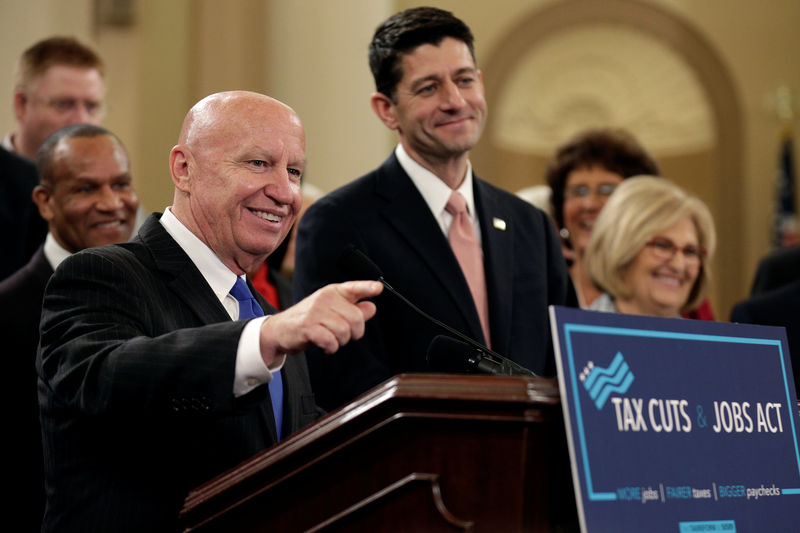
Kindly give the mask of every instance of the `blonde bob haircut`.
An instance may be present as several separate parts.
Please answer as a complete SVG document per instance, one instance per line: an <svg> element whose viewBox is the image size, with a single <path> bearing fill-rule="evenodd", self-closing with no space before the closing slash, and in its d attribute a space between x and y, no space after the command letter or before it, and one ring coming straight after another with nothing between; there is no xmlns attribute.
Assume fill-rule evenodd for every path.
<svg viewBox="0 0 800 533"><path fill-rule="evenodd" d="M681 311L687 311L695 308L704 300L710 281L710 264L716 244L716 236L712 217L708 208L700 199L687 193L675 184L665 179L652 176L636 176L621 182L610 197L597 218L585 254L586 271L591 281L614 298L628 299L632 296L630 289L623 280L628 267L651 239L685 218L690 218L695 225L699 246L707 253L701 262L698 276Z"/></svg>

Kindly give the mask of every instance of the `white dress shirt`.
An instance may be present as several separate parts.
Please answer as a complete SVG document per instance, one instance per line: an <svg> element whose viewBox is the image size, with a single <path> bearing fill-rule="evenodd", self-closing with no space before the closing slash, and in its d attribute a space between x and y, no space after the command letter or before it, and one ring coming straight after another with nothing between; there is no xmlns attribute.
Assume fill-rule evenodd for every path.
<svg viewBox="0 0 800 533"><path fill-rule="evenodd" d="M404 149L401 143L395 148L395 154L403 170L407 173L425 201L434 216L437 220L445 236L448 237L453 217L445 208L452 192L451 188L443 181L430 171L412 159ZM468 160L466 176L457 190L465 198L469 217L473 225L479 245L483 244L475 207L473 188L473 178L471 164Z"/></svg>
<svg viewBox="0 0 800 533"><path fill-rule="evenodd" d="M43 248L43 252L45 257L53 270L53 271L66 259L72 254L60 245L50 231L46 236Z"/></svg>
<svg viewBox="0 0 800 533"><path fill-rule="evenodd" d="M0 141L0 145L5 149L10 152L15 153L12 138L12 134L8 132Z"/></svg>
<svg viewBox="0 0 800 533"><path fill-rule="evenodd" d="M239 316L239 302L229 293L236 280L236 274L231 271L208 246L182 224L167 207L159 222L186 253L205 279L232 319L237 320ZM236 397L242 396L258 386L272 381L272 371L280 370L285 362L285 355L278 358L270 369L263 361L260 350L260 327L267 316L250 320L242 331L237 350L233 391Z"/></svg>

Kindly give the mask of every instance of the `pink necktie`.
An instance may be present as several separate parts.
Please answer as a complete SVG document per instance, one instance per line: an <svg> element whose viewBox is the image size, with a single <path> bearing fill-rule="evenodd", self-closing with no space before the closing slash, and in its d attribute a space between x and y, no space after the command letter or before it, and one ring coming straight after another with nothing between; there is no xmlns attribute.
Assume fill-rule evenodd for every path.
<svg viewBox="0 0 800 533"><path fill-rule="evenodd" d="M468 283L480 320L487 346L490 346L490 337L488 303L482 253L476 237L473 225L468 215L465 198L458 191L453 191L445 208L453 217L449 232L449 242Z"/></svg>

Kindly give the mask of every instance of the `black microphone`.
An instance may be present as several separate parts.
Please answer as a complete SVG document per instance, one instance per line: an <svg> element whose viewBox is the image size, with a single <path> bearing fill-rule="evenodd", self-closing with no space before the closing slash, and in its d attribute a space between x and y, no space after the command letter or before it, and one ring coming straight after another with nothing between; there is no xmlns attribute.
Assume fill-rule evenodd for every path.
<svg viewBox="0 0 800 533"><path fill-rule="evenodd" d="M514 375L513 373L505 372L502 364L491 359L481 350L461 341L445 335L437 335L430 343L427 353L428 364L434 369L448 373L479 373L497 375Z"/></svg>
<svg viewBox="0 0 800 533"><path fill-rule="evenodd" d="M337 261L337 266L342 273L350 279L358 279L375 280L381 282L387 290L420 315L440 328L459 339L481 354L481 361L486 360L482 368L492 363L502 366L503 371L499 373L506 375L519 375L536 376L535 373L500 355L455 329L432 317L420 309L393 288L384 278L381 269L368 257L351 243L344 250ZM436 339L429 346L428 354L430 358L431 346ZM434 354L434 360L438 362L439 358ZM441 367L437 369L447 371ZM499 372L484 372L488 373L497 373Z"/></svg>

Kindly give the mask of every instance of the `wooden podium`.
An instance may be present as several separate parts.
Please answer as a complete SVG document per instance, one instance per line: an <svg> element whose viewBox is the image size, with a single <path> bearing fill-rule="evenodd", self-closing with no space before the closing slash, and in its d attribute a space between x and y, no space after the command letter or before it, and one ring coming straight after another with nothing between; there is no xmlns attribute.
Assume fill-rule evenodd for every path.
<svg viewBox="0 0 800 533"><path fill-rule="evenodd" d="M397 376L271 448L189 493L181 513L182 526L193 532L393 531L434 532L438 531L525 532L577 530L575 503L557 381L553 379L464 375L410 374Z"/></svg>

